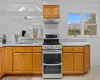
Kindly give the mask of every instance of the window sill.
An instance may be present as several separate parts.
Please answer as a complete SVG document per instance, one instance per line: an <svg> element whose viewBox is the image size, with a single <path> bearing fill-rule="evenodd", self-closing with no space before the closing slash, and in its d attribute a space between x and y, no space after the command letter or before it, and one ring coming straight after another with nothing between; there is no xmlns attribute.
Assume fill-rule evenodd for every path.
<svg viewBox="0 0 100 80"><path fill-rule="evenodd" d="M69 36L66 38L88 38L92 37L96 38L100 38L100 35L94 35L96 36L89 35L85 35L87 36Z"/></svg>

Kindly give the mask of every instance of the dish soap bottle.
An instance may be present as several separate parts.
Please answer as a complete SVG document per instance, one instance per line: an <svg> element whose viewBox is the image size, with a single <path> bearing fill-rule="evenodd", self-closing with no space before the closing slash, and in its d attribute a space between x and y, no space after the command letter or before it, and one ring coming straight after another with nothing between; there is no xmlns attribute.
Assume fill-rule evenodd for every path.
<svg viewBox="0 0 100 80"><path fill-rule="evenodd" d="M2 38L2 44L6 44L6 34L4 34Z"/></svg>

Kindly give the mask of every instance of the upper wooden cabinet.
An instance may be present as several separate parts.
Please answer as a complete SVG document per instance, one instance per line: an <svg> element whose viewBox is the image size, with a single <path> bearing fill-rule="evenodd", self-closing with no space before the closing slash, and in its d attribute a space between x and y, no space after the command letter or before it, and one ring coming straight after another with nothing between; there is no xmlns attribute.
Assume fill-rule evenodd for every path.
<svg viewBox="0 0 100 80"><path fill-rule="evenodd" d="M5 47L4 60L4 69L5 67L4 71L5 69L5 73L12 73L12 47Z"/></svg>
<svg viewBox="0 0 100 80"><path fill-rule="evenodd" d="M58 5L43 5L43 18L59 18L60 16L60 6Z"/></svg>

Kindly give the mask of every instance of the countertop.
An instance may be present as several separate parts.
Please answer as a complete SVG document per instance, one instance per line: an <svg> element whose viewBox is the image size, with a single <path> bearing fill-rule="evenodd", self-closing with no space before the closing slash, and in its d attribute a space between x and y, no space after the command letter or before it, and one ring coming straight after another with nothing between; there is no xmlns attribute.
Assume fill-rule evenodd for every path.
<svg viewBox="0 0 100 80"><path fill-rule="evenodd" d="M91 45L87 42L63 42L62 45L65 46L82 46Z"/></svg>
<svg viewBox="0 0 100 80"><path fill-rule="evenodd" d="M36 43L32 44L0 44L0 47L9 46L42 46L42 43Z"/></svg>
<svg viewBox="0 0 100 80"><path fill-rule="evenodd" d="M91 45L87 42L62 42L60 43L64 46L82 46ZM43 43L35 43L31 44L0 44L0 47L9 46L42 46Z"/></svg>

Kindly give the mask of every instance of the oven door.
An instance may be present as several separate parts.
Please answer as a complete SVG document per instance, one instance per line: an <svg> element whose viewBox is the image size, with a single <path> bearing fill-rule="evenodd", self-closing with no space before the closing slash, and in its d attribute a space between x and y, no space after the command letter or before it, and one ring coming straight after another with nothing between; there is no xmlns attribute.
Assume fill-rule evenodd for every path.
<svg viewBox="0 0 100 80"><path fill-rule="evenodd" d="M62 53L60 49L60 51L56 51L52 50L53 51L47 51L49 52L45 51L43 53L43 63L48 64L58 64L62 62L62 58L60 57L62 57Z"/></svg>
<svg viewBox="0 0 100 80"><path fill-rule="evenodd" d="M62 72L62 67L61 63L59 64L43 64L43 74L61 74Z"/></svg>

